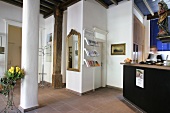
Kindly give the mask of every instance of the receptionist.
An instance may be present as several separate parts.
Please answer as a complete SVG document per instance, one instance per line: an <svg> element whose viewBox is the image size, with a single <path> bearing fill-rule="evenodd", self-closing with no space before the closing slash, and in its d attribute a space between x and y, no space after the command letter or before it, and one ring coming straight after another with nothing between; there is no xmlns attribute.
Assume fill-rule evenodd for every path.
<svg viewBox="0 0 170 113"><path fill-rule="evenodd" d="M151 52L148 56L147 61L158 62L163 62L162 55L157 52L157 47L155 46L151 46L151 50L150 48Z"/></svg>

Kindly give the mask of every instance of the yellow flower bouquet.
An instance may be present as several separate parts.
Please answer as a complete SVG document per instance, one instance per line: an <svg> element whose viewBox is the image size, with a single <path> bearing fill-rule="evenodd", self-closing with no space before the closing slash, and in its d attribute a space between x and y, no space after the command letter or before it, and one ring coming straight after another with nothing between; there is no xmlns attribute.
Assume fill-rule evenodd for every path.
<svg viewBox="0 0 170 113"><path fill-rule="evenodd" d="M1 93L6 96L7 96L11 89L13 89L16 84L17 81L24 77L25 74L23 69L20 69L20 68L16 66L17 67L12 67L7 71L6 72L3 78L0 79L0 83L2 87Z"/></svg>
<svg viewBox="0 0 170 113"><path fill-rule="evenodd" d="M7 104L3 111L0 113L4 112L2 113L8 113L8 109L9 111L13 110L16 111L14 110L18 111L17 113L19 112L18 108L15 105L13 100L14 88L18 80L19 80L24 77L25 74L23 69L20 69L20 68L16 66L17 67L12 67L7 71L6 72L4 76L4 78L3 76L0 80L0 84L2 87L1 91L0 92L2 94L6 96L7 98L8 96Z"/></svg>

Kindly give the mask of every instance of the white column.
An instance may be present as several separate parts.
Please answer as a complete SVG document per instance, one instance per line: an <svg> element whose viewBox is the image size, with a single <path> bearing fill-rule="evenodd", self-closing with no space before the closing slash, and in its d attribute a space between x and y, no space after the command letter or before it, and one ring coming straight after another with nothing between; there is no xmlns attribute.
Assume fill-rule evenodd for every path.
<svg viewBox="0 0 170 113"><path fill-rule="evenodd" d="M21 82L21 91L20 104L19 108L25 111L26 110L34 108L38 106L38 53L39 35L39 16L40 4L40 0L23 0L23 13L22 40L22 69L23 67L26 73L25 77Z"/></svg>

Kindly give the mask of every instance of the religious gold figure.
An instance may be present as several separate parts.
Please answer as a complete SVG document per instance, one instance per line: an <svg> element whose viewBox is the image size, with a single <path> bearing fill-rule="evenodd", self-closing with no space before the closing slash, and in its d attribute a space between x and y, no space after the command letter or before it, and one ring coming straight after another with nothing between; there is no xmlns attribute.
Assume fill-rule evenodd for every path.
<svg viewBox="0 0 170 113"><path fill-rule="evenodd" d="M166 3L164 1L160 1L158 4L159 8L158 12L159 18L158 23L159 31L158 36L160 36L169 35L168 26L168 14L167 10L168 12L168 7Z"/></svg>

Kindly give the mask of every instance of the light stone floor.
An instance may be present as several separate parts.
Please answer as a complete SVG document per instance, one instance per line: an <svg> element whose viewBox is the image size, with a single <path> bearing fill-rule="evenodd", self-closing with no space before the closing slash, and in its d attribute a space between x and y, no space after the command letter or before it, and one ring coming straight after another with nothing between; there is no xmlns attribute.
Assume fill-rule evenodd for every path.
<svg viewBox="0 0 170 113"><path fill-rule="evenodd" d="M78 96L67 91L66 90L65 88L61 89L43 88L45 89L39 88L39 92L38 96L39 100L39 108L29 112L27 113L142 113L140 112L132 106L123 100L122 95L122 91L117 90L110 88L101 88L93 92L90 92L82 96ZM20 105L19 104L20 98L20 89L18 88L15 89L14 101L16 106ZM0 95L0 112L5 106L6 102L6 98L2 95Z"/></svg>

